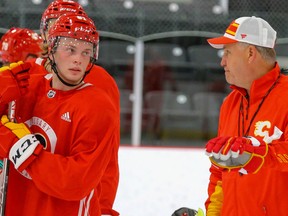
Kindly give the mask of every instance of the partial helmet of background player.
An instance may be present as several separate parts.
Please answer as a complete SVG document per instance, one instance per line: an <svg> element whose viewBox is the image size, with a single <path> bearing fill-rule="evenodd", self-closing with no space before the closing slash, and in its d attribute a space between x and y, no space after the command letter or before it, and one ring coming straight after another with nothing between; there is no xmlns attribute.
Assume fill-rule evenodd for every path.
<svg viewBox="0 0 288 216"><path fill-rule="evenodd" d="M41 55L42 50L41 47L42 42L43 44L43 39L34 31L30 29L26 28L19 28L13 27L7 31L2 37L0 41L0 59L3 64L6 65L13 62L24 61L28 59L29 58L35 58Z"/></svg>
<svg viewBox="0 0 288 216"><path fill-rule="evenodd" d="M87 16L87 15L83 8L79 3L72 0L57 0L50 3L43 13L42 16L40 24L40 32L42 36L46 43L46 41L48 36L47 35L48 29L49 31L50 26L52 26L56 19L60 17L61 15L70 13L76 15Z"/></svg>

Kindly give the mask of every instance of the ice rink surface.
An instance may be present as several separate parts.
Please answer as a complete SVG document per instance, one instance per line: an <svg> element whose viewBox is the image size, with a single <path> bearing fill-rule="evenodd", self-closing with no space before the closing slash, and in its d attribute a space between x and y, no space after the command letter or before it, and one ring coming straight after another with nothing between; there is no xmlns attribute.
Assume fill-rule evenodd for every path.
<svg viewBox="0 0 288 216"><path fill-rule="evenodd" d="M114 209L120 212L120 216L170 216L177 209L184 206L195 209L201 208L204 209L204 203L207 197L207 187L209 176L209 171L210 161L204 152L204 148L174 148L152 147L129 147L121 146L119 152L120 180L118 191L114 205Z"/></svg>

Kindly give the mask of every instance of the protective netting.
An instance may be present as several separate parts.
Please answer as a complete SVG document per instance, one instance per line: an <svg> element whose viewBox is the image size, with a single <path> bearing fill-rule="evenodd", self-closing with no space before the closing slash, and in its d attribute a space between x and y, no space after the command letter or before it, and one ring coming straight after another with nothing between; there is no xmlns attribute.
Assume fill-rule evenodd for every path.
<svg viewBox="0 0 288 216"><path fill-rule="evenodd" d="M223 33L231 21L241 16L258 16L267 20L278 33L278 43L283 45L276 47L280 67L288 68L287 51L287 41L288 35L286 6L288 6L287 0L177 0L79 0L89 17L93 19L100 34L99 57L97 64L104 67L115 79L119 88L121 99L121 143L129 143L131 136L132 121L133 98L143 96L142 114L133 110L133 114L142 115L141 123L136 126L141 126L142 139L140 143L174 145L177 138L177 145L197 145L217 134L219 107L227 93L230 90L225 81L223 70L220 64L222 52L208 46L206 39ZM41 15L52 0L0 0L0 36L13 26L39 30ZM134 86L135 65L139 65L134 56L139 47L135 45L136 38L144 42L143 73L143 88L139 95L133 96L134 88L140 88L138 84ZM140 141L132 140L132 144Z"/></svg>
<svg viewBox="0 0 288 216"><path fill-rule="evenodd" d="M78 2L83 5L88 14L95 22L98 30L119 33L135 37L139 37L155 33L174 31L179 31L192 30L222 33L230 22L234 19L240 16L250 16L252 15L259 16L265 19L277 30L279 38L288 37L287 22L288 17L286 11L288 4L288 0L276 0L272 1L266 0L243 0L239 1L233 0L146 0L79 0ZM30 28L31 29L39 29L41 15L51 0L0 0L0 12L1 16L0 23L0 28L8 29L13 26Z"/></svg>

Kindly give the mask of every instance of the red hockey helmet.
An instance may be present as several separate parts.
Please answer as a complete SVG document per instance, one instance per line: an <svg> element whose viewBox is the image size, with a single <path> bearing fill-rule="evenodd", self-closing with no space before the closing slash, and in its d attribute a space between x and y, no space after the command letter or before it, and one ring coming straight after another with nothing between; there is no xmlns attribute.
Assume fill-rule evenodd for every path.
<svg viewBox="0 0 288 216"><path fill-rule="evenodd" d="M49 47L51 50L56 47L57 47L57 41L59 37L67 37L81 40L92 43L94 48L93 53L93 59L97 59L98 55L98 51L99 35L97 31L94 23L89 17L85 16L76 15L68 14L64 14L57 19L53 26L49 29L48 38L49 43Z"/></svg>
<svg viewBox="0 0 288 216"><path fill-rule="evenodd" d="M42 49L41 48L41 44L43 41L42 39L37 33L30 29L24 28L19 28L13 27L7 31L2 37L0 41L0 58L3 63L7 63L21 61L25 61L28 56L31 55L37 57L41 54Z"/></svg>
<svg viewBox="0 0 288 216"><path fill-rule="evenodd" d="M56 0L52 2L51 2L46 9L42 15L40 26L41 35L42 34L48 30L48 24L49 20L54 19L56 19L62 15L67 13L71 13L77 15L83 15L87 16L87 15L83 8L79 3L72 0Z"/></svg>

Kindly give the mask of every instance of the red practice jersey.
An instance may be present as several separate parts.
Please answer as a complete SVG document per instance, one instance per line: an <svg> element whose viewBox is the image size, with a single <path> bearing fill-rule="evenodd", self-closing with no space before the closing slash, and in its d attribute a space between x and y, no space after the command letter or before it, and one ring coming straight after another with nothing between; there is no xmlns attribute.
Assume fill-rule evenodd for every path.
<svg viewBox="0 0 288 216"><path fill-rule="evenodd" d="M118 130L114 132L117 134L117 138L115 141L118 147L114 149L114 151L111 157L101 181L102 188L102 192L100 197L100 201L102 212L102 214L106 214L119 215L116 211L112 210L118 187L119 181L118 151L120 142L120 97L118 88L116 83L112 76L103 68L94 64L93 67L85 78L84 81L92 84L98 88L101 89L107 93L112 103L113 103L118 114L114 119L118 121ZM48 72L43 69L46 59L40 58L29 60L29 61L33 66L34 69L30 71L30 74L45 74Z"/></svg>
<svg viewBox="0 0 288 216"><path fill-rule="evenodd" d="M31 75L28 93L16 102L17 106L16 114L18 122L25 122L43 145L45 150L27 167L26 172L21 174L11 165L9 172L9 180L6 204L6 214L12 216L20 215L24 216L37 215L50 216L55 215L93 215L97 216L101 215L99 200L101 189L101 181L111 159L118 148L118 111L106 92L101 89L86 83L73 90L67 91L62 91L51 88L51 74Z"/></svg>

